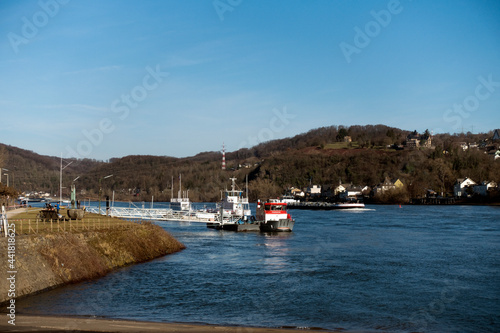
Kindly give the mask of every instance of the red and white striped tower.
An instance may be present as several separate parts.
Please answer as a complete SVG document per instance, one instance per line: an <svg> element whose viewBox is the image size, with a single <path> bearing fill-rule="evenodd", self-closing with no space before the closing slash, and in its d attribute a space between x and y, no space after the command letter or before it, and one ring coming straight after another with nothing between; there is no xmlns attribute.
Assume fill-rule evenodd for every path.
<svg viewBox="0 0 500 333"><path fill-rule="evenodd" d="M223 142L222 157L222 170L226 170L225 152L225 147Z"/></svg>

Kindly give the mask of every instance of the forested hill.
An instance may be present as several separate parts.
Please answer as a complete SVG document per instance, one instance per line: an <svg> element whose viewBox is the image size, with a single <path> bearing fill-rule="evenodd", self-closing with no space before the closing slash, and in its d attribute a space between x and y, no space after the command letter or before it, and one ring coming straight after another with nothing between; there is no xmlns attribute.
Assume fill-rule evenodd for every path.
<svg viewBox="0 0 500 333"><path fill-rule="evenodd" d="M493 133L452 135L440 134L432 136L432 148L402 149L402 145L411 132L381 125L347 127L333 126L320 128L289 138L262 143L254 147L226 153L227 170L221 170L221 152L204 152L191 157L181 158L158 156L129 156L121 158L112 158L107 162L91 160L64 160L63 166L71 162L63 171L63 192L67 197L72 180L79 177L75 182L80 198L97 198L100 178L104 193L110 194L113 189L117 200L128 200L163 201L170 200L173 180L174 196L178 195L179 175L182 175L182 188L189 191L189 197L194 201L215 201L220 199L220 191L230 185L229 177L236 177L240 187L244 188L245 176L249 178L249 192L252 199L278 196L291 186L302 188L311 183L330 186L342 183L373 186L383 181L386 177L400 179L406 184L409 196L419 196L429 189L441 192L450 192L457 178L469 177L478 182L485 180L500 182L500 160L494 160L490 152L498 148L498 144L490 142ZM42 156L32 152L9 146L0 145L0 166L9 170L11 183L20 191L48 191L55 195L59 193L60 157ZM469 144L477 143L478 147L465 150L460 146L464 143ZM422 133L422 139L432 134Z"/></svg>

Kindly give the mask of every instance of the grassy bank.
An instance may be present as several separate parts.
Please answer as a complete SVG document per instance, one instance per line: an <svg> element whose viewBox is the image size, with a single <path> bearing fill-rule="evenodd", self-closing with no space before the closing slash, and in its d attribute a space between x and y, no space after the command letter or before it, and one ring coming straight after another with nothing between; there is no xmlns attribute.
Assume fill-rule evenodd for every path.
<svg viewBox="0 0 500 333"><path fill-rule="evenodd" d="M86 216L82 221L67 221L66 231L60 226L54 229L54 223L46 222L38 223L38 232L28 234L20 233L20 226L30 220L29 224L36 223L36 211L29 211L25 214L35 214L31 221L32 215L18 215L8 221L15 224L18 232L15 238L16 297L28 295L69 283L73 283L102 276L117 268L132 264L146 261L185 249L184 245L159 226L149 223L135 223L114 218L104 218L98 222L91 222L95 216ZM8 264L7 238L0 238L0 303L8 300L8 287L7 272L13 270Z"/></svg>

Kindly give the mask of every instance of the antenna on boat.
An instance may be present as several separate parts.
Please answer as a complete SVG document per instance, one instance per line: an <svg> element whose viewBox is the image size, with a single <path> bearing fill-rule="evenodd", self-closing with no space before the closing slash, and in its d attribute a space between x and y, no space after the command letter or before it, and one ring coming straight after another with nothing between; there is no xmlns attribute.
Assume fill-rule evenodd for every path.
<svg viewBox="0 0 500 333"><path fill-rule="evenodd" d="M179 174L179 188L178 197L181 198L182 196L181 180L181 174Z"/></svg>
<svg viewBox="0 0 500 333"><path fill-rule="evenodd" d="M236 186L235 181L237 178L233 177L229 179L232 181L231 188L231 190L234 194L235 188Z"/></svg>
<svg viewBox="0 0 500 333"><path fill-rule="evenodd" d="M248 173L246 176L246 197L248 200Z"/></svg>

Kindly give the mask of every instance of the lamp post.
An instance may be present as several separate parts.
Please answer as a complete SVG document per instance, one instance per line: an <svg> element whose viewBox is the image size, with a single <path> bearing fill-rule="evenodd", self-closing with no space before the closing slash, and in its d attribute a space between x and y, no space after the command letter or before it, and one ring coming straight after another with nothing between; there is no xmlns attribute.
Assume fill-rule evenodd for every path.
<svg viewBox="0 0 500 333"><path fill-rule="evenodd" d="M62 155L61 153L60 166L60 178L59 195L59 205L63 204L62 203L62 170L63 170L70 165L70 164L74 162L72 161L68 163L63 167L63 160Z"/></svg>
<svg viewBox="0 0 500 333"><path fill-rule="evenodd" d="M76 199L76 188L74 182L80 178L80 176L78 176L72 181L71 190L71 199L70 197L71 206L74 210L75 207Z"/></svg>
<svg viewBox="0 0 500 333"><path fill-rule="evenodd" d="M101 182L104 178L105 179L112 177L113 176L112 174L107 176L106 176L99 179L99 207L98 210L100 215L101 213L101 192L102 194Z"/></svg>

